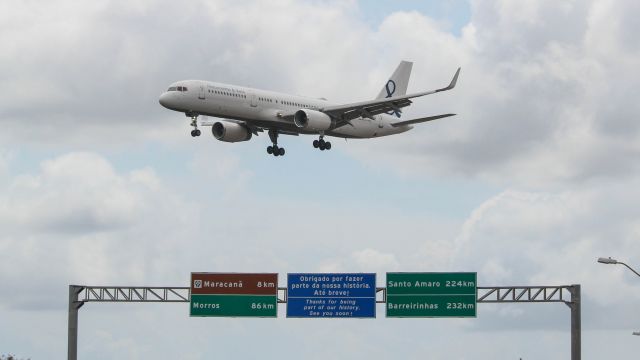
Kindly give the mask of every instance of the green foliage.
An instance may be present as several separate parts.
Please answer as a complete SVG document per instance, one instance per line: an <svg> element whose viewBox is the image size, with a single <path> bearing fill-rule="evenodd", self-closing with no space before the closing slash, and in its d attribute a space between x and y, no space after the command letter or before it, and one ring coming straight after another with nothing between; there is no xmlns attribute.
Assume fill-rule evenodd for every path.
<svg viewBox="0 0 640 360"><path fill-rule="evenodd" d="M0 360L30 360L30 358L19 358L14 355L9 354L3 355L5 354L1 355L0 356Z"/></svg>

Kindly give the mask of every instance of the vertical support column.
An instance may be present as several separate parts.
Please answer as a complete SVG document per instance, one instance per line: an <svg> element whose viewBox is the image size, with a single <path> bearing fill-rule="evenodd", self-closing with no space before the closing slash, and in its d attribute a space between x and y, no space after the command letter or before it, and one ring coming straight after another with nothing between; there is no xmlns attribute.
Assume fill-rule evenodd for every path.
<svg viewBox="0 0 640 360"><path fill-rule="evenodd" d="M571 297L571 302L569 306L571 310L571 360L581 360L581 286L575 284L570 287Z"/></svg>
<svg viewBox="0 0 640 360"><path fill-rule="evenodd" d="M68 360L77 360L77 349L78 327L78 309L85 303L82 301L78 301L78 297L79 293L83 290L82 286L73 285L69 285L69 291L68 336Z"/></svg>

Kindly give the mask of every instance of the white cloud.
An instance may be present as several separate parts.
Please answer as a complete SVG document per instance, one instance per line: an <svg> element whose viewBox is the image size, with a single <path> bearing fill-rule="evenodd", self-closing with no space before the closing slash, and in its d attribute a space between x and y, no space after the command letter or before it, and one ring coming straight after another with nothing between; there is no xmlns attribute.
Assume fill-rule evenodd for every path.
<svg viewBox="0 0 640 360"><path fill-rule="evenodd" d="M325 259L319 266L319 272L353 272L351 271L383 274L387 271L393 271L398 269L399 265L398 261L393 253L388 253L370 248L355 251L343 258L335 258ZM384 279L378 278L378 284L381 285L384 283Z"/></svg>
<svg viewBox="0 0 640 360"><path fill-rule="evenodd" d="M13 307L42 309L60 306L64 298L59 296L66 284L90 280L99 283L113 283L125 279L135 282L154 276L153 268L166 262L166 256L157 256L165 251L169 253L179 245L178 239L189 219L195 219L192 206L170 193L150 168L135 170L129 173L118 173L106 159L94 153L69 153L50 160L43 161L38 173L14 176L9 187L0 191L0 226L3 230L0 236L0 281L7 290L0 298L0 303ZM45 294L36 295L39 290Z"/></svg>
<svg viewBox="0 0 640 360"><path fill-rule="evenodd" d="M479 283L484 286L517 285L559 285L582 284L584 306L608 315L590 317L590 321L583 323L585 327L611 326L628 326L640 320L636 315L629 317L634 303L640 300L640 291L636 280L621 270L597 264L596 259L601 256L611 255L632 259L640 257L640 252L637 243L638 230L635 224L640 216L636 206L639 194L625 191L637 178L621 184L612 183L578 187L572 190L555 193L534 193L508 190L485 202L468 219L455 242L456 250L452 260L459 267L464 266L478 270Z"/></svg>
<svg viewBox="0 0 640 360"><path fill-rule="evenodd" d="M5 194L0 213L0 220L5 228L17 226L33 230L58 231L64 233L103 231L125 227L137 222L139 214L143 211L140 194L129 187L131 183L116 174L110 164L101 157L91 153L72 153L43 163L40 174L35 176L25 175L16 178Z"/></svg>
<svg viewBox="0 0 640 360"><path fill-rule="evenodd" d="M65 309L69 283L182 285L189 271L378 271L478 271L481 285L583 283L584 329L629 327L639 323L634 305L640 297L635 280L624 268L595 264L598 255L638 259L637 162L640 140L635 72L640 56L636 40L638 5L632 2L474 1L472 19L457 37L436 20L415 12L393 12L375 30L360 21L356 2L196 2L106 1L93 3L20 1L0 3L1 79L0 119L2 147L21 150L35 148L67 153L42 162L40 169L15 176L13 151L0 153L0 258L1 310L13 320L41 324L24 309ZM211 150L210 142L191 143L185 118L159 107L156 96L172 81L185 78L202 78L347 101L373 97L401 58L416 61L410 91L446 85L458 65L464 68L455 91L418 100L404 113L408 117L455 111L459 116L419 126L409 134L370 141L349 141L345 152L387 176L389 169L423 178L468 179L508 188L477 207L464 222L408 209L401 199L392 205L368 202L356 195L331 203L319 200L341 186L361 186L339 174L341 169L330 160L319 164L318 179L307 192L291 183L299 164L265 170L261 163L248 170L252 157L241 151L243 144L223 144ZM530 327L545 330L544 345L560 358L567 347L550 328L564 327L564 307L550 310L550 317L512 307L488 308L475 323L376 321L364 329L357 323L301 323L278 319L274 323L223 322L217 335L264 340L263 346L283 334L305 345L302 358L320 357L331 339L342 338L331 350L334 357L411 357L425 338L448 345L451 335L477 345L479 358L495 358L496 336L514 358L524 350L538 358L539 347L508 332L463 331ZM130 341L139 322L152 323L158 314L139 307L129 318L83 314L99 340L85 349L97 358L157 356L156 345L177 356L174 341L203 349L191 356L202 359L213 352L238 356L236 342L207 347L205 337L185 338L183 333L154 333L158 340ZM195 153L186 167L161 177L153 168L165 159L127 171L98 153L107 148L125 151L150 142L176 147L176 143ZM59 344L62 314L31 337ZM165 315L177 330L196 327L209 334L210 323L194 321L179 315ZM433 358L469 358L468 348L443 346ZM602 336L585 343L595 357L606 337ZM369 196L388 190L378 186ZM279 347L266 356L281 356ZM249 358L254 349L240 349ZM622 356L629 347L617 347Z"/></svg>
<svg viewBox="0 0 640 360"><path fill-rule="evenodd" d="M399 264L394 254L384 253L378 251L370 248L369 248L353 253L352 256L358 266L364 269L371 269L371 271L384 271L385 268L388 271L392 271L397 269Z"/></svg>
<svg viewBox="0 0 640 360"><path fill-rule="evenodd" d="M181 78L204 78L349 101L373 96L401 58L416 61L410 89L418 90L447 84L457 65L463 66L459 87L452 92L417 100L405 113L408 118L439 112L457 112L457 117L419 126L411 133L375 141L349 142L348 150L353 156L403 173L472 176L511 186L526 185L540 186L579 181L587 178L626 175L636 172L640 126L634 119L639 110L632 96L637 80L631 75L640 55L625 36L638 26L631 16L636 5L629 2L526 2L515 6L509 1L474 2L472 19L459 37L450 34L442 23L416 12L392 12L376 30L358 20L358 8L355 2L308 3L284 1L245 3L222 1L184 5L168 2L160 9L157 4L141 1L123 6L119 1L82 5L61 1L45 5L35 12L25 3L13 4L2 35L12 43L3 53L7 81L0 120L13 136L5 141L36 141L54 146L59 143L95 144L97 139L130 143L146 139L174 142L178 125L177 116L159 107L156 98L168 83ZM23 32L17 24L26 16L38 25Z"/></svg>
<svg viewBox="0 0 640 360"><path fill-rule="evenodd" d="M597 35L604 24L597 21L601 12L617 14L614 23L626 29L636 22L618 14L625 11L634 12L632 3L546 2L518 3L517 15L513 10L514 4L502 1L484 2L474 3L474 15L461 37L454 37L433 26L430 19L418 14L398 14L388 17L380 32L405 27L421 31L395 31L397 36L409 33L410 41L399 43L394 51L417 61L411 87L447 84L441 73L453 64L463 65L459 86L452 92L417 101L407 113L412 117L441 112L456 112L459 116L417 127L409 134L373 142L360 142L351 146L354 155L369 162L391 167L402 173L471 176L508 186L545 186L572 183L591 178L628 176L637 172L638 141L640 129L634 115L640 110L630 95L638 80L632 76L639 55L620 43L621 34ZM598 50L615 43L615 51L603 53Z"/></svg>
<svg viewBox="0 0 640 360"><path fill-rule="evenodd" d="M8 172L10 164L12 160L13 156L10 152L0 149L0 178L4 177Z"/></svg>

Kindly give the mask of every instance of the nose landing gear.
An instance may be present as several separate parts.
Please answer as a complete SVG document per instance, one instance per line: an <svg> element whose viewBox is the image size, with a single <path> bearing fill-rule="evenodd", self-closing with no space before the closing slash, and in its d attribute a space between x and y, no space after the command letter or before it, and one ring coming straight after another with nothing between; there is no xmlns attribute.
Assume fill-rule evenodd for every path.
<svg viewBox="0 0 640 360"><path fill-rule="evenodd" d="M197 119L198 115L196 114L188 114L186 115L192 118L191 122L190 127L191 125L194 129L191 132L191 136L194 137L200 136L201 135L201 131L198 128L197 123Z"/></svg>
<svg viewBox="0 0 640 360"><path fill-rule="evenodd" d="M318 140L314 140L313 143L313 147L316 148L320 149L322 151L331 149L331 143L323 139L324 135L320 135L320 137Z"/></svg>
<svg viewBox="0 0 640 360"><path fill-rule="evenodd" d="M277 142L278 137L278 133L277 130L271 129L268 133L271 140L273 144L273 146L268 146L267 149L267 153L276 156L284 156L285 154L285 149L282 147L278 147Z"/></svg>

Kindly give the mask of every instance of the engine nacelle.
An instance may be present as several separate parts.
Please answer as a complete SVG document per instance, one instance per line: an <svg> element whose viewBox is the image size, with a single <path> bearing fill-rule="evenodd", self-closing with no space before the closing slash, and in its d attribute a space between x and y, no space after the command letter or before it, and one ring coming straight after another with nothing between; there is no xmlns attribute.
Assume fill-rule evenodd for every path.
<svg viewBox="0 0 640 360"><path fill-rule="evenodd" d="M294 115L294 122L297 127L314 131L322 131L330 129L332 127L333 123L332 119L324 113L318 111L305 109L302 109L297 111Z"/></svg>
<svg viewBox="0 0 640 360"><path fill-rule="evenodd" d="M217 121L212 126L212 133L214 137L218 140L226 142L236 142L247 141L252 138L252 134L247 127L240 124L234 122L224 121Z"/></svg>

